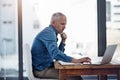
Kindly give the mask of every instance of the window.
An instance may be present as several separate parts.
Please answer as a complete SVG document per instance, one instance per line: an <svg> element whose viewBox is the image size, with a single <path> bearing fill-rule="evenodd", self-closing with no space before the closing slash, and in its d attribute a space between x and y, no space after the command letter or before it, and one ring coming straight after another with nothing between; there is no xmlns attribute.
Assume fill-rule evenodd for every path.
<svg viewBox="0 0 120 80"><path fill-rule="evenodd" d="M110 9L109 12L110 15L111 13L111 16L109 16L111 20L106 22L106 39L107 45L112 44L118 44L118 46L115 53L114 52L114 56L113 59L118 60L120 60L120 53L119 55L120 51L120 25L119 27L120 23L120 13L119 8L120 10L120 4L119 0L111 0L111 1L107 0L106 1L108 2L109 1L110 4L111 2L111 5L110 6L106 6L106 9ZM108 4L107 2L106 5L107 4ZM107 11L106 13L108 13Z"/></svg>
<svg viewBox="0 0 120 80"><path fill-rule="evenodd" d="M15 77L13 78L18 78L19 71L18 66L18 38L17 23L17 6L14 4L17 4L16 0L0 0L0 80L11 80L8 78L12 77L11 78ZM12 6L13 5L15 6Z"/></svg>
<svg viewBox="0 0 120 80"><path fill-rule="evenodd" d="M110 1L106 1L106 21L109 21L107 22L111 21L111 2Z"/></svg>
<svg viewBox="0 0 120 80"><path fill-rule="evenodd" d="M28 0L29 6L28 8L24 8L23 12L24 24L23 31L24 29L23 36L23 43L29 42L30 46L31 45L33 40L37 33L43 29L43 28L48 26L50 24L50 20L51 16L54 12L60 12L64 13L67 17L67 23L65 32L67 33L68 38L66 44L66 48L65 53L71 56L78 57L85 56L87 55L93 57L97 57L98 51L98 31L97 26L98 28L97 21L97 0L92 0L94 1L88 0L50 0L52 1L46 0L36 0L31 3ZM35 20L39 21L40 25L40 28L36 29L38 28L35 29L35 26L31 26L34 25L31 23L36 22L33 20ZM27 1L23 1L23 7L25 7ZM29 37L30 33L32 36ZM28 17L32 19L27 19ZM27 30L29 27L29 31ZM30 7L31 9L31 10L29 9ZM62 3L62 7L61 5ZM27 39L26 37L27 35ZM30 13L32 14L29 14Z"/></svg>

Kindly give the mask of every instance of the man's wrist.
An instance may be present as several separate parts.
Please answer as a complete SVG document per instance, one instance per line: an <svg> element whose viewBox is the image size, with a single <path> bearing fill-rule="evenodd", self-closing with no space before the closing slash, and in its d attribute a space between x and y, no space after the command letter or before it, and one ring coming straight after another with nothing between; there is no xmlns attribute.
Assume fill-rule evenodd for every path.
<svg viewBox="0 0 120 80"><path fill-rule="evenodd" d="M65 42L60 41L62 42L60 43L64 46L65 46Z"/></svg>
<svg viewBox="0 0 120 80"><path fill-rule="evenodd" d="M61 42L65 44L66 40L62 40Z"/></svg>
<svg viewBox="0 0 120 80"><path fill-rule="evenodd" d="M73 63L77 63L78 61L78 60L73 58L71 61Z"/></svg>

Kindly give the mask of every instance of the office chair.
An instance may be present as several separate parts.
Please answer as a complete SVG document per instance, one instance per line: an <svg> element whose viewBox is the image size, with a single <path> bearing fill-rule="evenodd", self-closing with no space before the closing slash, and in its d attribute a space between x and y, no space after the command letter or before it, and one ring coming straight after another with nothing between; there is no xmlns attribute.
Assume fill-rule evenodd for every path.
<svg viewBox="0 0 120 80"><path fill-rule="evenodd" d="M27 75L29 80L59 80L57 79L42 79L34 77L32 70L32 63L31 56L31 52L29 44L24 44L24 49L22 50L24 50L25 64Z"/></svg>

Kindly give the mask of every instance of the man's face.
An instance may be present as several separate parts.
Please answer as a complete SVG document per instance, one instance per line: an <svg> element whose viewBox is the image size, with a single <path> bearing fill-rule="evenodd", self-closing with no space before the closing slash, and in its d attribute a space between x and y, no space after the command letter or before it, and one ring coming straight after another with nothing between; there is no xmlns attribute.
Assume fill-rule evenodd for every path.
<svg viewBox="0 0 120 80"><path fill-rule="evenodd" d="M55 28L57 29L58 33L62 33L64 30L66 26L66 17L62 16L64 17L60 17L60 19L56 21L55 22Z"/></svg>

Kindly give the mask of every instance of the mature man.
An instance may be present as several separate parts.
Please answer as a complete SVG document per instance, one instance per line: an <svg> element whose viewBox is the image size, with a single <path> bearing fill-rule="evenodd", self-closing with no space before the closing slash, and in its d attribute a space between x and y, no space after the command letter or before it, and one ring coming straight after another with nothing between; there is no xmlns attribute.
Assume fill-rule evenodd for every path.
<svg viewBox="0 0 120 80"><path fill-rule="evenodd" d="M66 23L67 21L66 17L63 13L57 12L52 15L51 21L49 26L44 29L39 33L38 34L35 38L33 43L31 51L32 55L32 59L33 73L35 77L46 78L57 78L59 77L58 72L59 71L55 69L53 64L53 60L61 60L66 62L81 63L85 62L89 62L92 60L88 57L85 57L80 59L76 59L72 57L68 56L64 53L65 47L64 49L66 39L67 37L65 33L63 32L66 27ZM61 37L61 42L59 46L57 44L58 39L57 36L59 33ZM79 75L78 77L70 78L67 80L81 80L81 78Z"/></svg>

